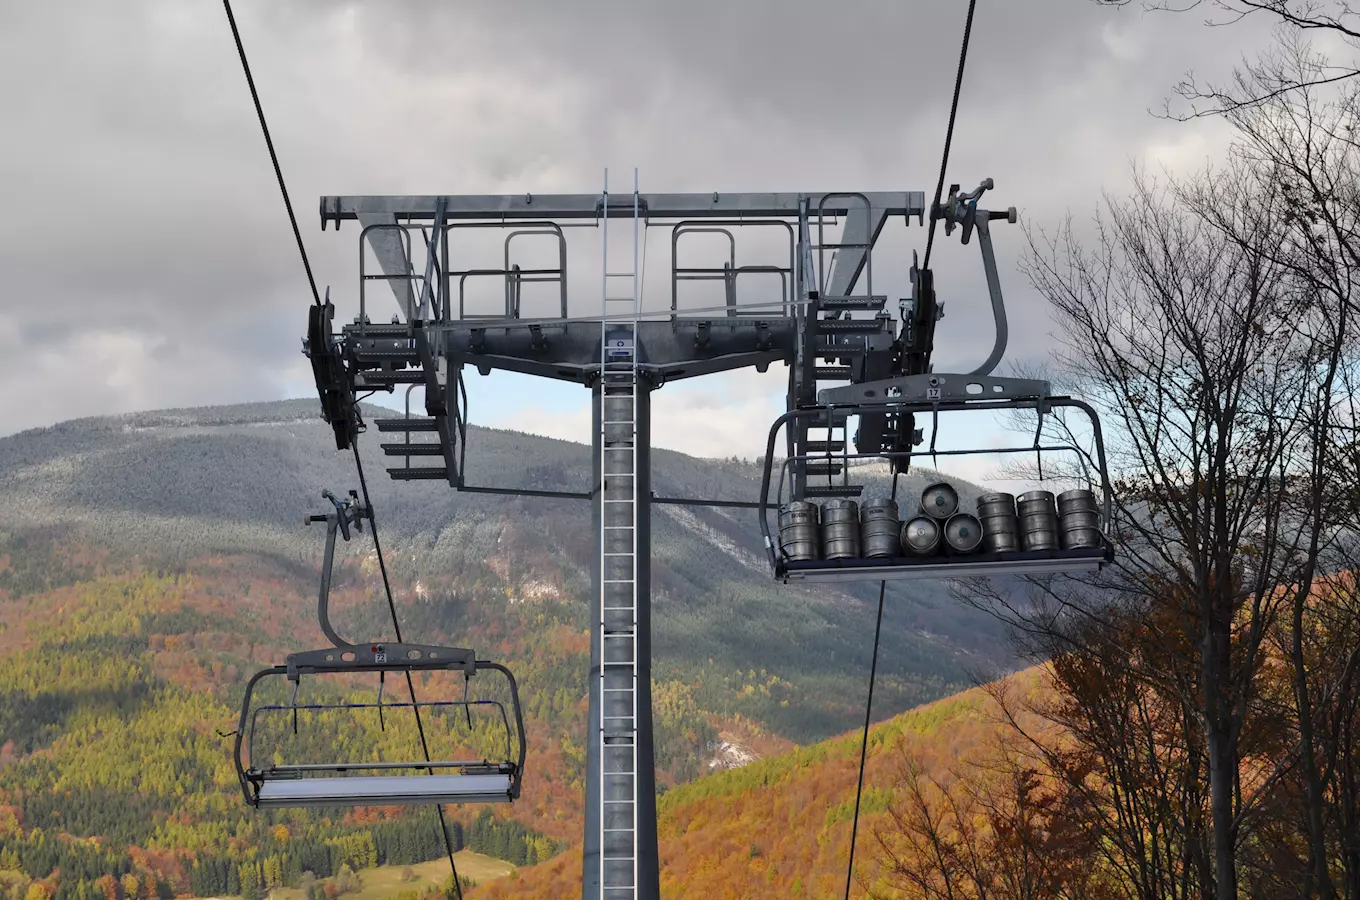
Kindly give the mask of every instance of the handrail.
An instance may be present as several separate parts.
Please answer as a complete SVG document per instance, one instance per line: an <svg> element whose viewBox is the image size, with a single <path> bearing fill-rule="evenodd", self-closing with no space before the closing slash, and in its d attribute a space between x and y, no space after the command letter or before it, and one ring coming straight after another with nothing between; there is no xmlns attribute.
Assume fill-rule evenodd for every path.
<svg viewBox="0 0 1360 900"><path fill-rule="evenodd" d="M567 248L564 232L559 224L550 222L541 226L536 223L529 223L537 227L518 229L507 235L504 244L504 264L506 269L510 271L510 243L515 236L538 234L557 234L559 248L559 267L556 278L529 279L549 282L555 280L560 283L560 310L563 317L567 317ZM507 310L513 310L513 318L519 318L519 285L524 274L530 274L516 266L513 292L515 296L512 303L512 281L507 271Z"/></svg>
<svg viewBox="0 0 1360 900"><path fill-rule="evenodd" d="M672 280L671 319L675 320L680 311L678 307L678 285L680 280L714 280L723 279L733 283L736 276L725 273L722 269L703 267L679 267L677 246L680 235L687 233L723 233L729 238L730 246L729 258L733 271L737 270L735 259L735 238L729 228L748 226L782 226L789 234L789 273L794 270L796 255L796 241L793 224L787 221L775 219L684 219L672 225ZM787 316L794 301L786 286L780 304ZM728 303L729 308L740 308L734 303ZM687 273L682 279L680 272Z"/></svg>

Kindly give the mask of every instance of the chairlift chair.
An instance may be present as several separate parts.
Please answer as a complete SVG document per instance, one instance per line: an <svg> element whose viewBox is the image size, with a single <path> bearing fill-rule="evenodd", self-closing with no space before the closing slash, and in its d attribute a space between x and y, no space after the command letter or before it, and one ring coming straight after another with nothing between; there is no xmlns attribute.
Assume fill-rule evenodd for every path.
<svg viewBox="0 0 1360 900"><path fill-rule="evenodd" d="M308 516L306 521L327 523L327 539L318 605L318 621L333 647L290 654L283 665L257 671L247 683L235 739L235 764L246 802L256 808L328 806L409 805L511 802L519 797L527 748L517 682L509 669L498 663L477 659L473 650L397 642L350 643L337 635L328 618L328 601L337 532L349 541L351 525L362 531L362 521L372 515L352 490L344 502L324 491L334 508L328 514ZM435 758L412 761L350 761L334 763L263 763L255 745L261 713L292 713L295 730L298 711L377 709L381 723L384 709L460 709L471 724L472 707L494 708L506 735L502 759L455 759ZM462 672L466 683L479 672L500 672L509 687L509 711L501 701L468 699L417 703L383 702L381 683L376 703L339 703L299 704L296 699L303 676L346 675L374 672L407 674L420 671ZM251 705L256 685L270 677L285 677L292 685L292 699L286 704Z"/></svg>
<svg viewBox="0 0 1360 900"><path fill-rule="evenodd" d="M1009 396L1003 399L960 399L951 388L944 399L910 399L904 396L876 402L846 399L836 403L787 411L774 422L768 435L759 509L760 526L775 577L780 580L813 582L1039 574L1097 570L1114 556L1106 530L1111 519L1112 495L1100 425L1094 409L1080 399L1044 396L1045 382L967 376L959 380L986 388L1001 387ZM902 550L892 556L795 559L771 522L771 512L787 509L787 501L806 499L795 495L797 466L812 461L838 460L848 481L849 461L887 458L902 470L913 457L1033 452L1040 454L1066 451L1077 454L1100 498L1101 525L1098 546L915 555ZM799 453L777 462L773 453L781 431L800 421L824 421L832 415L853 416L879 414L903 416L930 415L938 421L939 412L1033 409L1043 415L1057 408L1072 408L1086 414L1091 424L1095 452L1093 458L1072 443L1041 441L1038 431L1031 445L1001 448L938 450L933 445L929 448L863 453ZM918 383L932 393L943 393L950 378L924 375ZM904 507L901 525L909 519ZM847 393L860 386L835 390Z"/></svg>
<svg viewBox="0 0 1360 900"><path fill-rule="evenodd" d="M767 442L758 517L774 577L782 581L840 581L1034 574L1096 570L1114 558L1108 532L1113 502L1099 417L1091 405L1074 398L1053 396L1047 381L990 376L1003 356L1007 340L1006 316L990 234L990 221L1017 221L1015 210L993 211L977 208L978 198L994 185L988 178L970 193L951 185L949 199L932 210L932 218L945 220L945 234L960 226L962 244L978 234L996 328L995 341L987 360L970 374L934 374L929 363L936 321L940 316L930 271L912 264L912 296L901 303L901 326L890 347L827 342L825 332L829 323L851 332L842 316L861 306L854 297L828 297L820 285L810 249L823 244L819 214L814 245L809 210L803 209L799 230L799 286L808 314L799 318L803 363L792 372L788 408L771 426ZM1082 464L1088 487L1056 497L1044 490L1020 505L1051 503L1052 539L1021 540L1020 523L1040 521L1021 510L1014 515L1015 540L1001 541L1004 516L988 520L999 524L987 546L951 552L918 551L879 535L873 554L856 550L859 523L855 500L834 499L836 538L846 545L825 553L813 497L860 498L864 487L848 483L852 460L888 459L895 472L904 472L913 457L1024 452L1074 452ZM938 424L940 412L1009 410L1036 410L1040 424L1030 447L936 450L936 427L928 450L916 449L923 440L914 423L927 414ZM1044 416L1060 408L1072 408L1089 418L1095 457L1071 443L1043 443ZM784 430L786 452L776 477L775 443ZM849 377L852 383L817 390L818 381ZM852 417L861 423L852 453L847 428ZM853 365L845 370L821 367L847 355ZM975 518L970 525L980 542L988 528ZM771 528L772 508L780 512L780 529ZM878 512L890 517L893 506L880 501ZM1062 496L1067 498L1070 514L1058 515ZM864 249L864 269L871 272L868 249ZM879 309L866 299L863 309Z"/></svg>

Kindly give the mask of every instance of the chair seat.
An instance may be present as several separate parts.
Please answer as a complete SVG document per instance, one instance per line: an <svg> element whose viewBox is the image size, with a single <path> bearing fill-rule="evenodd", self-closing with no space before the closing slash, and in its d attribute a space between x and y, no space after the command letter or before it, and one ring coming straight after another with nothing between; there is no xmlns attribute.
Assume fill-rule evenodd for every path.
<svg viewBox="0 0 1360 900"><path fill-rule="evenodd" d="M268 780L259 784L256 805L260 807L290 807L348 805L409 805L511 802L512 776L501 774L478 774L474 775L350 776Z"/></svg>

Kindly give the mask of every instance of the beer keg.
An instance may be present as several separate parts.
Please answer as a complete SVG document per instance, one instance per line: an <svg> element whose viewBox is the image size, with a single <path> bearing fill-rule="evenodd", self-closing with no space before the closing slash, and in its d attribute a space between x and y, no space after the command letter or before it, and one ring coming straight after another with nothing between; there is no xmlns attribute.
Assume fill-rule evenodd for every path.
<svg viewBox="0 0 1360 900"><path fill-rule="evenodd" d="M888 497L864 501L860 509L861 524L861 544L863 556L867 558L878 558L900 556L900 538L901 526L897 503Z"/></svg>
<svg viewBox="0 0 1360 900"><path fill-rule="evenodd" d="M901 532L901 545L908 554L924 556L933 554L939 546L941 533L940 524L934 519L927 516L917 516L905 523Z"/></svg>
<svg viewBox="0 0 1360 900"><path fill-rule="evenodd" d="M1100 527L1100 513L1093 490L1078 489L1064 492L1057 497L1060 542L1063 549L1098 548L1104 543Z"/></svg>
<svg viewBox="0 0 1360 900"><path fill-rule="evenodd" d="M1054 496L1050 491L1036 490L1020 495L1017 499L1018 516L1022 547L1025 551L1052 550L1059 548L1058 519Z"/></svg>
<svg viewBox="0 0 1360 900"><path fill-rule="evenodd" d="M779 512L780 544L789 560L802 561L819 559L821 549L818 506L814 503L806 501L793 501L782 506Z"/></svg>
<svg viewBox="0 0 1360 900"><path fill-rule="evenodd" d="M944 540L948 549L954 554L969 554L978 549L983 539L983 527L978 518L966 513L956 513L945 522L943 529Z"/></svg>
<svg viewBox="0 0 1360 900"><path fill-rule="evenodd" d="M922 493L920 510L922 514L941 521L946 520L958 510L958 493L951 485L945 482L939 482L927 486Z"/></svg>
<svg viewBox="0 0 1360 900"><path fill-rule="evenodd" d="M979 496L977 501L978 517L982 525L984 549L990 552L1014 552L1021 548L1019 525L1015 497L1009 493L995 492Z"/></svg>
<svg viewBox="0 0 1360 900"><path fill-rule="evenodd" d="M828 560L848 558L856 558L860 556L860 528L858 504L854 501L846 499L834 499L826 502L822 509L821 523L823 558Z"/></svg>

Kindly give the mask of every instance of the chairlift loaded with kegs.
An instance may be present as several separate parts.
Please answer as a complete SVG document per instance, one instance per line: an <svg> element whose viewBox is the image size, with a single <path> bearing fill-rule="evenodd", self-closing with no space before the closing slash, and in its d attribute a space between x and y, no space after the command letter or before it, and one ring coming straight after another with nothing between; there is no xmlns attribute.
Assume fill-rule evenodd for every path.
<svg viewBox="0 0 1360 900"><path fill-rule="evenodd" d="M247 683L236 735L235 764L247 804L255 807L364 806L511 802L519 797L526 752L522 712L515 677L501 664L477 659L473 650L397 642L350 643L336 633L329 620L328 609L336 536L351 539L351 526L360 533L371 512L352 490L343 502L327 490L322 493L334 508L324 514L306 516L306 524L325 522L327 534L318 604L318 621L333 647L290 654L284 664L259 671ZM505 731L504 757L493 759L424 759L416 761L269 762L275 755L270 748L258 745L260 716L272 713L289 715L296 734L298 712L352 714L358 710L375 709L385 730L384 711L411 708L418 717L420 709L429 709L432 716L453 712L461 713L471 729L473 708L489 708ZM382 694L387 673L458 672L464 676L464 699L433 702L384 702ZM340 702L300 704L297 697L303 676L348 675L379 672L380 682L376 700L371 703ZM509 709L499 700L468 699L467 686L474 675L493 671L500 674L508 685ZM292 684L289 703L251 706L256 686L271 677L282 677Z"/></svg>
<svg viewBox="0 0 1360 900"><path fill-rule="evenodd" d="M952 185L948 200L932 209L932 218L944 220L946 235L961 226L963 244L977 231L996 325L993 351L978 369L963 375L933 373L930 363L935 321L943 316L935 301L931 271L911 265L912 296L901 303L901 325L890 347L844 337L827 340L826 332L851 330L844 325L858 298L812 294L816 274L804 279L803 353L818 382L823 373L849 372L852 383L813 391L790 389L789 409L772 424L767 442L759 511L760 523L774 575L781 581L837 581L1035 574L1096 570L1114 558L1108 535L1112 498L1100 420L1091 405L1072 397L1053 396L1048 381L991 376L1004 353L1008 328L988 225L991 220L1017 221L1014 208L1001 213L978 208L977 201L993 185L990 178L967 194ZM853 464L886 458L895 473L905 472L913 457L1035 452L1042 478L1044 453L1075 453L1083 476L1081 487L1056 492L1041 488L1014 495L993 490L973 498L976 512L968 512L956 489L946 481L928 485L915 500L915 509L890 497L862 498L863 486L849 483ZM1031 443L1021 447L936 450L940 412L1032 410L1039 421ZM1045 418L1063 408L1084 414L1090 424L1091 446L1044 439ZM928 449L914 423L926 415L934 421ZM803 254L810 268L811 229L802 229ZM847 428L851 417L861 422L852 453ZM788 453L778 462L774 451L783 432ZM814 393L817 402L797 402ZM777 532L770 515L777 509Z"/></svg>

